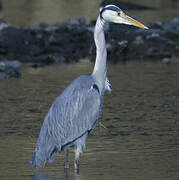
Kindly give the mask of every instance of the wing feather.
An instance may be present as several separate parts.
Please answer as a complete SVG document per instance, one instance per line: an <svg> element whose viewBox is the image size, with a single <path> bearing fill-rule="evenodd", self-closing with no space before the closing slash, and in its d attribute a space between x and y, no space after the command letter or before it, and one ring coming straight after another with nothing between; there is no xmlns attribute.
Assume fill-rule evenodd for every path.
<svg viewBox="0 0 179 180"><path fill-rule="evenodd" d="M100 110L100 94L96 90L92 88L94 83L94 81L91 76L81 76L75 80L56 100L51 107L48 113L48 118L46 119L48 126L48 133L52 136L58 147L62 146L70 142L79 137L86 132L94 128L94 124L98 118Z"/></svg>

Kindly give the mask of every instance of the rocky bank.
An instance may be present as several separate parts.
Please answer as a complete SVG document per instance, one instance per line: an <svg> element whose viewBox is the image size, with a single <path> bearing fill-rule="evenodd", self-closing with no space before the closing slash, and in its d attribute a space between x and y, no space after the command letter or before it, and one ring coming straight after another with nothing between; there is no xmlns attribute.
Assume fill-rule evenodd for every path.
<svg viewBox="0 0 179 180"><path fill-rule="evenodd" d="M76 62L83 58L89 57L91 60L95 60L95 47L93 39L93 34L95 22L88 23L83 19L73 19L64 23L58 23L54 25L42 24L32 27L27 27L15 28L3 22L0 23L0 62L16 60L22 62L31 62L35 64L42 63L47 64L51 63L72 62ZM124 25L112 24L110 26L106 26L106 34L108 53L108 61L113 62L132 60L138 60L145 59L158 60L179 55L179 16L178 16L165 23L161 22L148 23L149 30L146 30ZM1 67L0 71L3 71Z"/></svg>

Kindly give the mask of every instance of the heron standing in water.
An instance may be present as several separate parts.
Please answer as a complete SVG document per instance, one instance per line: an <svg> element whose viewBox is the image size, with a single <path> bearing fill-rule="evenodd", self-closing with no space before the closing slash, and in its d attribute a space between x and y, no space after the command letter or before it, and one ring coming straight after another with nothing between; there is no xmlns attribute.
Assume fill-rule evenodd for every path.
<svg viewBox="0 0 179 180"><path fill-rule="evenodd" d="M141 28L148 29L147 27L135 20L128 16L118 7L114 5L107 5L100 10L100 13L97 19L94 32L94 37L96 48L96 58L95 65L93 71L91 75L83 75L75 79L62 93L55 101L52 105L44 120L37 143L35 151L29 163L34 167L39 168L44 166L46 162L53 162L57 154L66 151L65 158L65 167L68 168L69 166L68 155L68 149L74 149L75 155L74 165L75 169L79 169L79 159L80 155L85 147L86 140L89 135L95 127L98 122L99 117L101 110L103 98L105 90L111 90L109 82L107 76L107 71L106 64L107 54L104 31L104 27L105 23L111 22L115 23L132 25Z"/></svg>

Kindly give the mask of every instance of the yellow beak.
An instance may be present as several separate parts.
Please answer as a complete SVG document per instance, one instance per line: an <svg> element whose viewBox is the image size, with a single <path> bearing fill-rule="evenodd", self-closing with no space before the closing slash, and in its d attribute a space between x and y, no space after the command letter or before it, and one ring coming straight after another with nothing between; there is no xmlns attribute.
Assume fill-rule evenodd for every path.
<svg viewBox="0 0 179 180"><path fill-rule="evenodd" d="M149 29L149 28L136 20L126 15L122 17L126 23L127 23L134 26L145 29Z"/></svg>

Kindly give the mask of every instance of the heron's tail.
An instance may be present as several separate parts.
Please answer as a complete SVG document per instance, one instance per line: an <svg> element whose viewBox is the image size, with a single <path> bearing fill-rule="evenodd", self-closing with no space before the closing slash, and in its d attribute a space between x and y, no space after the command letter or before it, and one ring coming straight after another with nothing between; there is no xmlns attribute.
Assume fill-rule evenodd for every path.
<svg viewBox="0 0 179 180"><path fill-rule="evenodd" d="M54 147L50 152L46 154L47 153L43 152L36 151L32 156L29 163L30 163L32 167L37 168L39 168L44 167L44 166L47 160L50 164L51 163L55 160L55 158L58 153L58 151L56 147Z"/></svg>
<svg viewBox="0 0 179 180"><path fill-rule="evenodd" d="M43 163L36 163L38 162L36 158L36 151L32 156L29 162L30 163L32 167L37 168L39 168L43 166L43 164L45 164L45 162Z"/></svg>
<svg viewBox="0 0 179 180"><path fill-rule="evenodd" d="M39 168L44 167L44 166L46 162L47 161L51 163L54 161L56 156L58 152L58 149L57 149L53 140L50 135L46 134L45 136L39 136L38 143L37 141L37 146L35 152L32 156L30 160L30 165L31 163L32 167Z"/></svg>
<svg viewBox="0 0 179 180"><path fill-rule="evenodd" d="M56 144L53 136L48 129L49 127L49 114L46 115L48 116L46 116L42 127L40 133L37 144L35 152L32 156L30 161L30 165L31 163L32 167L39 168L44 167L46 161L50 162L50 163L54 161L55 158L59 151L57 150L60 149L56 147Z"/></svg>
<svg viewBox="0 0 179 180"><path fill-rule="evenodd" d="M36 168L40 168L44 166L46 162L46 161L45 157L41 156L40 156L35 152L32 156L29 163L30 163L32 167Z"/></svg>

